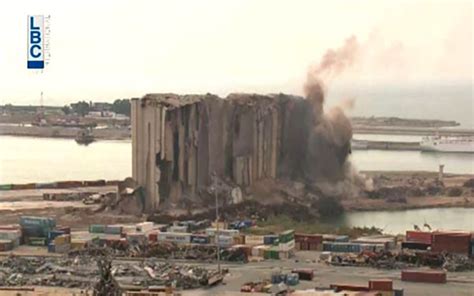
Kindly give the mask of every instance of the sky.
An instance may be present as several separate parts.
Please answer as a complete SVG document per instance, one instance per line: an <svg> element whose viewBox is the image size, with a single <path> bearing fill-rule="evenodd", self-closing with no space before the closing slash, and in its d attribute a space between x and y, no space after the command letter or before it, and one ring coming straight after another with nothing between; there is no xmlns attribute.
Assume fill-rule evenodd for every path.
<svg viewBox="0 0 474 296"><path fill-rule="evenodd" d="M317 63L328 49L341 47L350 36L357 38L361 51L356 62L330 83L330 87L361 86L369 88L384 85L411 85L431 83L458 84L473 84L473 42L472 27L473 1L395 1L284 1L211 1L51 1L38 1L9 1L0 3L0 104L38 104L41 91L44 92L44 105L62 105L81 100L112 101L118 98L140 97L151 92L200 93L215 93L223 96L231 92L286 93L302 94L302 88L307 70L312 64ZM51 16L50 63L42 72L26 69L27 37L27 15L43 14Z"/></svg>

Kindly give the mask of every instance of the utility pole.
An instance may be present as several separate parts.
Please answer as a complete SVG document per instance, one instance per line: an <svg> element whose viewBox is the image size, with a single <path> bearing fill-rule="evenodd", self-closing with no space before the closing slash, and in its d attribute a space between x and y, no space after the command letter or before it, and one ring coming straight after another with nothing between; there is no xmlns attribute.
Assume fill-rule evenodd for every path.
<svg viewBox="0 0 474 296"><path fill-rule="evenodd" d="M218 200L217 185L215 182L214 191L215 198L216 214L216 235L217 255L217 264L219 276L221 274L220 255L220 247L219 240L220 236L219 227L219 219L218 204Z"/></svg>

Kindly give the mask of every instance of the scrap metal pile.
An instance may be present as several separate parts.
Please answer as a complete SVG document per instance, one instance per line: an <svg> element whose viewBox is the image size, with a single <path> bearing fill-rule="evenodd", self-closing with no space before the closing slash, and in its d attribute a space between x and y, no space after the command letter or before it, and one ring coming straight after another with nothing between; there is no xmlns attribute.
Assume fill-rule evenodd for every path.
<svg viewBox="0 0 474 296"><path fill-rule="evenodd" d="M137 244L124 246L119 244L115 246L103 248L95 247L91 247L84 249L69 252L70 257L79 255L86 256L96 256L106 253L110 253L117 257L129 257L150 258L150 257L166 259L180 259L206 261L212 261L217 259L217 248L213 245L199 245L195 244L191 245L182 245L171 242L155 242L155 243L139 245ZM224 261L235 262L247 262L247 257L242 249L235 248L222 248L220 251L220 259Z"/></svg>
<svg viewBox="0 0 474 296"><path fill-rule="evenodd" d="M186 265L181 265L159 262L154 259L149 259L142 261L125 261L113 260L105 255L97 258L86 256L79 256L67 258L61 257L19 257L11 256L0 261L0 286L45 286L75 288L108 291L124 290L130 287L141 288L147 288L153 286L159 286L174 287L182 289L192 289L207 286L211 278L218 274L216 270L209 270L198 266Z"/></svg>
<svg viewBox="0 0 474 296"><path fill-rule="evenodd" d="M376 252L369 252L365 251L360 253L347 253L333 254L327 258L326 262L332 265L343 266L364 266L383 269L403 269L411 267L428 266L432 268L442 268L449 271L459 271L474 270L474 260L461 255L441 253L419 252L408 251L392 252L388 251Z"/></svg>

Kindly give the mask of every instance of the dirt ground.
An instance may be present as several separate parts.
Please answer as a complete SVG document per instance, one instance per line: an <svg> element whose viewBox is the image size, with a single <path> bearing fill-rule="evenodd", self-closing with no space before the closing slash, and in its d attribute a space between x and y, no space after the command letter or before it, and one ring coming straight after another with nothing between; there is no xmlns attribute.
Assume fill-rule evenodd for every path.
<svg viewBox="0 0 474 296"><path fill-rule="evenodd" d="M347 211L387 210L399 210L425 208L446 207L474 207L474 188L462 186L469 180L474 178L474 175L467 174L463 175L445 174L442 186L437 183L438 174L430 172L364 172L365 175L373 179L375 190L395 188L400 190L394 195L399 195L401 201L392 200L387 196L381 196L377 198L371 198L363 194L357 198L342 200L342 204ZM456 196L448 196L456 190L460 190ZM385 193L392 193L386 190Z"/></svg>
<svg viewBox="0 0 474 296"><path fill-rule="evenodd" d="M121 214L114 212L101 211L100 213L96 212L98 205L86 205L79 201L46 201L42 199L43 193L65 193L96 192L103 193L117 191L116 186L105 186L101 187L86 187L67 189L46 189L20 190L0 191L0 225L13 224L19 223L20 216L46 216L55 218L58 225L70 226L75 229L81 229L86 228L91 224L103 224L126 223L140 222L145 220L145 215L140 217Z"/></svg>

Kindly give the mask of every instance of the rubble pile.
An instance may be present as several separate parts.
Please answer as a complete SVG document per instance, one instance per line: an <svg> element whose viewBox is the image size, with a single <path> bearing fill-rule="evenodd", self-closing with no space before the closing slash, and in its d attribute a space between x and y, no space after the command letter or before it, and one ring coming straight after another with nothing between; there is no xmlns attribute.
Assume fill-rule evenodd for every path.
<svg viewBox="0 0 474 296"><path fill-rule="evenodd" d="M29 286L33 285L44 286L51 286L73 288L88 288L98 280L98 271L94 263L89 259L85 261L77 258L56 258L34 257L14 257L12 256L0 261L0 285L5 286Z"/></svg>
<svg viewBox="0 0 474 296"><path fill-rule="evenodd" d="M8 257L0 262L0 286L43 286L92 289L99 295L119 295L120 287L136 286L142 288L153 286L171 286L182 289L192 289L208 285L210 278L218 275L217 270L211 270L191 265L181 265L159 262L154 259L149 259L139 262L135 261L125 262L111 259L109 255L94 257L87 256L78 256L67 258L47 257Z"/></svg>
<svg viewBox="0 0 474 296"><path fill-rule="evenodd" d="M474 260L466 256L454 254L450 254L423 252L404 251L390 251L372 252L350 253L345 253L333 254L326 259L326 262L332 265L339 266L360 266L384 269L403 269L415 267L426 266L433 268L442 268L448 271L459 271L474 270Z"/></svg>
<svg viewBox="0 0 474 296"><path fill-rule="evenodd" d="M154 259L150 259L138 264L123 263L114 265L111 272L120 284L147 286L172 286L181 289L194 289L208 285L210 278L218 274L217 270L208 270L199 266L187 265L176 265L168 263L158 262Z"/></svg>

